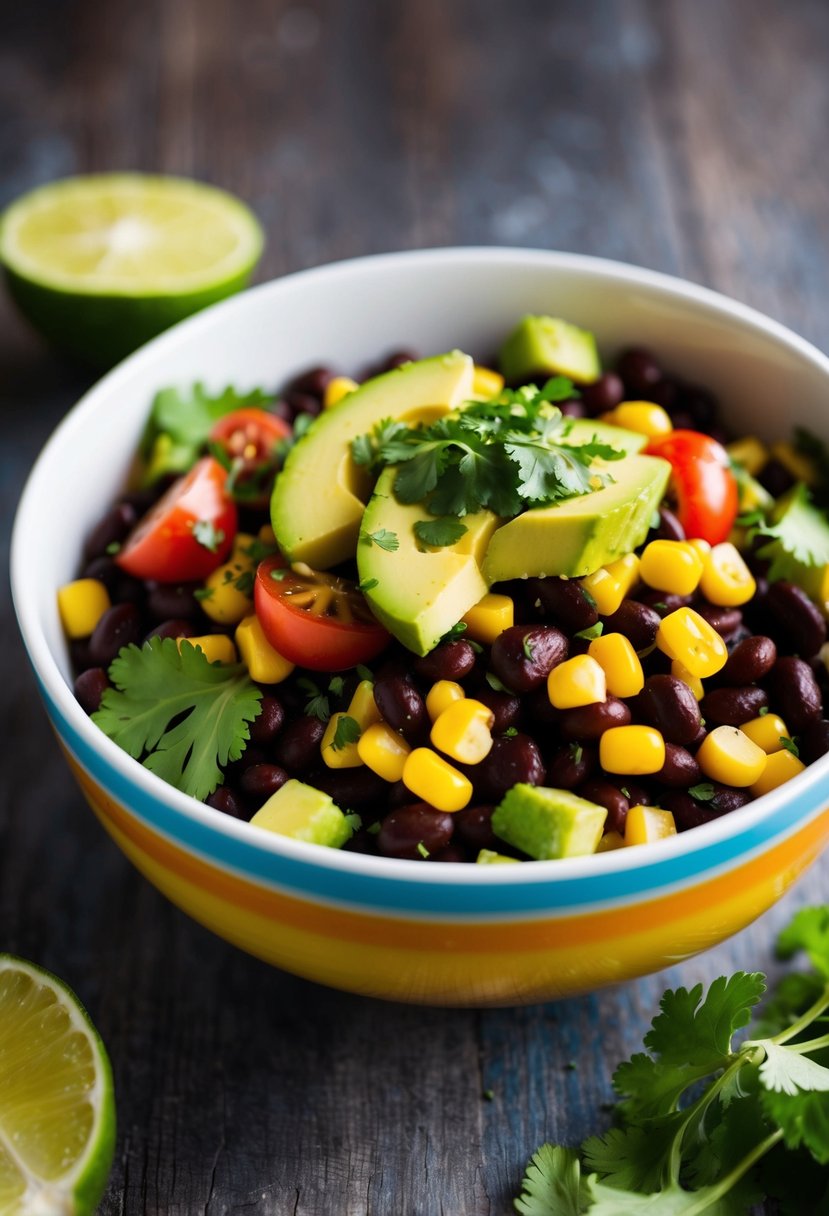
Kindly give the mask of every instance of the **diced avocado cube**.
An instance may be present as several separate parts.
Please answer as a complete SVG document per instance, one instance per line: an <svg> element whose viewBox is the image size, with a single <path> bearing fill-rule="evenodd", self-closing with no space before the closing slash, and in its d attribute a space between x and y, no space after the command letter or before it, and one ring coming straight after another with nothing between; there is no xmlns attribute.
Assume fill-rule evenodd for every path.
<svg viewBox="0 0 829 1216"><path fill-rule="evenodd" d="M601 838L607 813L606 809L565 790L519 783L510 789L492 815L492 826L494 833L509 844L537 860L560 859L594 854Z"/></svg>
<svg viewBox="0 0 829 1216"><path fill-rule="evenodd" d="M517 858L511 857L483 847L479 852L475 863L488 865L497 864L508 864L519 863Z"/></svg>
<svg viewBox="0 0 829 1216"><path fill-rule="evenodd" d="M269 798L251 819L251 823L266 830L298 840L334 848L341 848L353 835L352 817L344 814L329 795L295 779L291 779Z"/></svg>
<svg viewBox="0 0 829 1216"><path fill-rule="evenodd" d="M507 381L513 383L525 383L541 376L563 375L578 383L592 384L601 375L601 368L594 335L563 320L546 316L526 315L503 343L500 353L501 370Z"/></svg>

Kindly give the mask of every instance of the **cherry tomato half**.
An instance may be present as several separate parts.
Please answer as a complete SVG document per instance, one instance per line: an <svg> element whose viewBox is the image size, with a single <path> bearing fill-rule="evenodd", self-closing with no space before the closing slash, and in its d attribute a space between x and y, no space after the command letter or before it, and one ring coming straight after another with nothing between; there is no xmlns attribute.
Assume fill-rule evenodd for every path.
<svg viewBox="0 0 829 1216"><path fill-rule="evenodd" d="M215 423L209 434L209 441L222 447L230 462L229 490L235 498L253 506L265 506L269 500L273 477L283 461L277 445L292 433L290 425L275 415L256 407L236 409Z"/></svg>
<svg viewBox="0 0 829 1216"><path fill-rule="evenodd" d="M373 658L389 643L389 634L373 617L355 584L336 576L317 571L298 572L287 565L281 556L265 558L258 566L254 590L254 600L257 617L268 640L289 661L312 670L329 671L343 670Z"/></svg>
<svg viewBox="0 0 829 1216"><path fill-rule="evenodd" d="M163 582L184 582L204 579L225 559L231 550L237 527L237 512L235 504L226 492L227 473L214 458L208 456L199 460L188 473L176 481L137 524L114 559L121 568L135 577Z"/></svg>
<svg viewBox="0 0 829 1216"><path fill-rule="evenodd" d="M646 449L648 454L665 458L672 466L671 486L677 501L677 514L688 538L701 538L714 545L728 538L738 511L738 486L730 469L728 456L723 446L709 436L693 430L677 430L652 442Z"/></svg>

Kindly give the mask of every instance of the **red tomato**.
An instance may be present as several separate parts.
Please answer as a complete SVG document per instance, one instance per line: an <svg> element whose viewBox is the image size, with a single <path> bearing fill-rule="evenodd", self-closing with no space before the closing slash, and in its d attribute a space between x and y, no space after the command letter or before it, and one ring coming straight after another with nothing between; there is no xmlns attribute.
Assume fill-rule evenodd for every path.
<svg viewBox="0 0 829 1216"><path fill-rule="evenodd" d="M371 614L362 595L353 583L336 576L314 571L300 574L288 567L280 556L267 558L259 564L255 581L254 598L256 613L266 637L279 653L295 664L314 670L327 671L343 670L373 658L386 646L390 639L387 632Z"/></svg>
<svg viewBox="0 0 829 1216"><path fill-rule="evenodd" d="M728 456L723 446L709 436L693 430L677 430L654 441L645 449L648 454L665 458L672 466L671 485L677 501L677 514L688 538L701 538L713 545L724 541L729 535L738 511L738 486L730 469Z"/></svg>
<svg viewBox="0 0 829 1216"><path fill-rule="evenodd" d="M278 443L292 434L290 425L277 416L261 408L245 407L234 411L219 420L210 431L209 440L222 446L231 462L229 489L236 499L254 506L265 506L269 500L274 475L283 462Z"/></svg>
<svg viewBox="0 0 829 1216"><path fill-rule="evenodd" d="M128 537L114 560L126 572L138 578L170 583L205 579L230 553L237 528L237 512L235 504L226 492L227 473L214 458L208 456L199 460L188 473L174 483L138 523Z"/></svg>

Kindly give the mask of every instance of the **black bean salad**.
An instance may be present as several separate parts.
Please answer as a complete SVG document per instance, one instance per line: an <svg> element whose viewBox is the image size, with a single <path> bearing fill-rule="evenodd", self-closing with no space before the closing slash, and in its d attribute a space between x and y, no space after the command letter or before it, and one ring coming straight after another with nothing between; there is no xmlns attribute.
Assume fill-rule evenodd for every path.
<svg viewBox="0 0 829 1216"><path fill-rule="evenodd" d="M714 394L671 375L647 349L628 349L602 370L592 334L552 317L523 317L486 367L457 351L427 359L400 350L354 379L322 365L305 371L279 390L163 389L152 404L132 483L85 538L79 576L57 594L80 704L101 729L153 772L216 810L298 840L391 858L496 864L584 855L656 841L719 818L778 787L828 750L826 614L829 601L829 454L807 432L773 445L730 433Z"/></svg>

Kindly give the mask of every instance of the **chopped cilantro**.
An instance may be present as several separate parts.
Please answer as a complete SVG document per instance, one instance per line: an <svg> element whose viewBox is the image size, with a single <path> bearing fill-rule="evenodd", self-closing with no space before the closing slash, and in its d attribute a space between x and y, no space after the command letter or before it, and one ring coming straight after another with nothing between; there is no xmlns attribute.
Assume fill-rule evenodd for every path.
<svg viewBox="0 0 829 1216"><path fill-rule="evenodd" d="M797 739L784 736L780 736L779 740L781 747L792 754L795 758L799 758L800 753Z"/></svg>
<svg viewBox="0 0 829 1216"><path fill-rule="evenodd" d="M379 580L375 578L371 578L369 579L363 580L358 584L358 588L363 594L375 588L379 585Z"/></svg>
<svg viewBox="0 0 829 1216"><path fill-rule="evenodd" d="M522 644L522 648L524 656L528 661L532 662L534 655L534 644L531 635L527 634L523 636Z"/></svg>
<svg viewBox="0 0 829 1216"><path fill-rule="evenodd" d="M269 577L275 581L281 582L285 580L291 573L290 569L286 567L277 567L279 568L274 568L269 571Z"/></svg>
<svg viewBox="0 0 829 1216"><path fill-rule="evenodd" d="M200 602L211 598L214 594L214 588L210 587L202 587L196 589L193 593L195 599Z"/></svg>
<svg viewBox="0 0 829 1216"><path fill-rule="evenodd" d="M242 594L252 599L254 591L256 573L254 569L243 569L233 580L235 588Z"/></svg>
<svg viewBox="0 0 829 1216"><path fill-rule="evenodd" d="M448 643L460 640L467 631L467 624L463 621L459 621L447 631L440 640L439 644Z"/></svg>
<svg viewBox="0 0 829 1216"><path fill-rule="evenodd" d="M593 625L578 632L573 636L587 640L592 640L601 636L603 631L604 625L602 621L598 621Z"/></svg>
<svg viewBox="0 0 829 1216"><path fill-rule="evenodd" d="M217 529L211 520L198 520L193 524L192 533L197 542L211 553L216 553L225 539L225 534L221 529Z"/></svg>
<svg viewBox="0 0 829 1216"><path fill-rule="evenodd" d="M422 859L426 859L430 856L430 852L421 840L417 845L417 850Z"/></svg>
<svg viewBox="0 0 829 1216"><path fill-rule="evenodd" d="M758 716L762 717L767 715L769 712L769 706L762 706L758 712Z"/></svg>
<svg viewBox="0 0 829 1216"><path fill-rule="evenodd" d="M399 540L396 534L386 529L379 529L372 533L361 532L361 537L364 541L370 544L375 544L382 549L388 552L396 552L399 548Z"/></svg>
<svg viewBox="0 0 829 1216"><path fill-rule="evenodd" d="M738 515L735 520L736 524L742 527L751 528L765 523L766 515L761 509L755 509Z"/></svg>
<svg viewBox="0 0 829 1216"><path fill-rule="evenodd" d="M341 676L333 676L330 680L328 686L328 692L334 696L342 696L344 689L345 679Z"/></svg>
<svg viewBox="0 0 829 1216"><path fill-rule="evenodd" d="M146 467L145 480L149 485L168 474L186 472L195 462L207 442L210 431L219 419L239 408L263 407L273 400L273 395L258 387L244 394L230 386L215 394L210 394L202 383L195 383L189 389L165 388L156 393L140 447L140 453Z"/></svg>
<svg viewBox="0 0 829 1216"><path fill-rule="evenodd" d="M426 545L437 547L445 547L453 545L467 532L467 527L456 519L443 517L432 520L425 520L416 522L413 527L414 534L420 542Z"/></svg>
<svg viewBox="0 0 829 1216"><path fill-rule="evenodd" d="M506 687L495 674L491 672L487 672L485 675L486 682L493 691L506 693L509 691Z"/></svg>
<svg viewBox="0 0 829 1216"><path fill-rule="evenodd" d="M106 555L113 556L119 552L121 548L121 543L117 541L113 541L108 544L105 549Z"/></svg>
<svg viewBox="0 0 829 1216"><path fill-rule="evenodd" d="M487 1101L494 1101L494 1091L490 1088L486 1088L482 1094L483 1098Z"/></svg>
<svg viewBox="0 0 829 1216"><path fill-rule="evenodd" d="M330 708L327 696L323 694L315 682L306 677L299 677L297 681L297 687L308 696L304 708L305 716L314 717L326 724L330 717Z"/></svg>
<svg viewBox="0 0 829 1216"><path fill-rule="evenodd" d="M511 738L515 737L518 733L517 729L513 726L511 726L506 728L503 732L503 737L507 738Z"/></svg>
<svg viewBox="0 0 829 1216"><path fill-rule="evenodd" d="M340 751L347 746L358 742L362 732L360 725L354 718L346 714L340 714L337 718L337 722L334 736L330 745L333 751Z"/></svg>
<svg viewBox="0 0 829 1216"><path fill-rule="evenodd" d="M654 602L652 606L656 611L661 612L667 611L668 604L662 600L658 602Z"/></svg>
<svg viewBox="0 0 829 1216"><path fill-rule="evenodd" d="M569 744L572 761L577 765L581 763L583 756L583 749L581 744L577 743L571 743Z"/></svg>
<svg viewBox="0 0 829 1216"><path fill-rule="evenodd" d="M621 786L620 789L621 792L628 800L631 796L629 788L625 786Z"/></svg>
<svg viewBox="0 0 829 1216"><path fill-rule="evenodd" d="M361 680L367 680L373 683L374 679L374 676L371 670L363 664L358 664L355 669Z"/></svg>
<svg viewBox="0 0 829 1216"><path fill-rule="evenodd" d="M700 783L690 787L687 792L697 801L703 802L710 801L715 797L715 789L712 783Z"/></svg>
<svg viewBox="0 0 829 1216"><path fill-rule="evenodd" d="M381 825L380 821L376 821L368 826L366 830L369 834L374 835L378 835L381 830Z"/></svg>
<svg viewBox="0 0 829 1216"><path fill-rule="evenodd" d="M307 432L314 420L314 415L303 412L299 414L294 418L293 425L293 432L294 442L303 437Z"/></svg>

